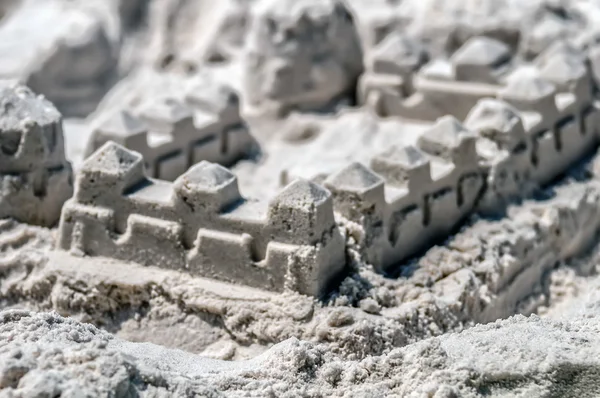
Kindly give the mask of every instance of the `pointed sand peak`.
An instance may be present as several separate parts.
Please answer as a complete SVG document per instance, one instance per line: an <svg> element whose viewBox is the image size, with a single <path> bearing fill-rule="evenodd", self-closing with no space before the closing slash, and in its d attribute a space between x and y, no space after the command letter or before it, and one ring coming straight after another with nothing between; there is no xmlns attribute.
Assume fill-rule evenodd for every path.
<svg viewBox="0 0 600 398"><path fill-rule="evenodd" d="M271 203L271 205L294 208L307 208L315 205L317 206L322 204L330 198L330 192L324 188L308 180L298 179L286 186L274 199Z"/></svg>
<svg viewBox="0 0 600 398"><path fill-rule="evenodd" d="M426 164L429 160L427 156L423 152L413 145L409 145L405 146L393 146L376 156L379 159L384 159L388 162L400 165L407 169L412 169Z"/></svg>
<svg viewBox="0 0 600 398"><path fill-rule="evenodd" d="M418 145L420 149L428 154L446 159L447 160L452 160L452 151L462 146L464 141L470 139L474 139L476 136L465 128L454 116L447 115L437 120L434 126L421 135L418 140Z"/></svg>
<svg viewBox="0 0 600 398"><path fill-rule="evenodd" d="M479 101L472 109L465 120L465 126L471 130L481 133L492 130L496 132L505 133L511 132L516 124L521 123L521 119L517 110L506 102L498 99L486 98Z"/></svg>
<svg viewBox="0 0 600 398"><path fill-rule="evenodd" d="M507 97L522 100L534 101L552 95L556 92L556 88L552 83L541 76L539 70L532 66L527 66L516 69L507 79L506 86L501 93L502 97Z"/></svg>
<svg viewBox="0 0 600 398"><path fill-rule="evenodd" d="M542 77L558 84L562 84L578 80L583 78L587 75L587 70L584 60L573 57L566 53L556 53L545 62L541 68L540 73Z"/></svg>
<svg viewBox="0 0 600 398"><path fill-rule="evenodd" d="M326 179L325 186L344 191L359 192L363 192L374 188L383 184L383 179L361 163L357 162L354 162Z"/></svg>
<svg viewBox="0 0 600 398"><path fill-rule="evenodd" d="M509 59L511 55L511 52L509 46L498 40L483 36L477 36L470 39L466 42L455 52L451 58L451 61L456 65L471 65L492 66Z"/></svg>
<svg viewBox="0 0 600 398"><path fill-rule="evenodd" d="M424 133L422 137L429 141L434 141L444 145L446 147L454 147L459 145L462 139L473 135L470 131L466 130L460 121L453 116L447 115L438 119L432 127Z"/></svg>
<svg viewBox="0 0 600 398"><path fill-rule="evenodd" d="M180 176L176 182L177 185L183 184L190 189L205 191L216 191L231 184L237 180L235 175L229 170L221 165L205 161L203 161L191 167L187 172Z"/></svg>
<svg viewBox="0 0 600 398"><path fill-rule="evenodd" d="M104 174L108 174L120 176L127 174L132 169L142 163L143 160L142 155L134 151L129 150L112 141L106 143L85 160L81 168L82 172L99 172Z"/></svg>

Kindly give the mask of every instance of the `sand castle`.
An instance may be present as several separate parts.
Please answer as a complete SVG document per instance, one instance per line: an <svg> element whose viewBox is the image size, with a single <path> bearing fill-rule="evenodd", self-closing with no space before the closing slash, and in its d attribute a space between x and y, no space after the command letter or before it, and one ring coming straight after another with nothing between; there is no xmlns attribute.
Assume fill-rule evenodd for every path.
<svg viewBox="0 0 600 398"><path fill-rule="evenodd" d="M452 115L441 117L419 137L416 146L393 147L372 157L368 165L353 163L323 180L325 189L306 181L293 183L290 187L308 186L326 196L331 192L334 208L338 215L361 226L362 234L358 239L363 254L376 269L383 272L445 238L473 213L502 211L510 201L522 198L555 179L594 148L598 137L596 108L593 103L591 75L584 58L566 44L551 47L530 65L512 66L505 46L489 38L473 38L453 55L455 80L443 94L464 91L473 105L469 110L453 109L465 122ZM125 113L119 115L119 126L126 134L109 134L111 129L105 126L98 144L114 137L123 145L144 153L144 160L113 145L105 146L87 161L77 185L79 194L66 208L61 229L61 247L93 255L106 255L148 264L152 256L138 255L135 247L145 247L147 243L136 233L167 237L168 247L158 250L166 256L160 263L178 264L174 268L188 268L201 275L273 290L282 290L290 278L281 258L267 250L270 240L276 246L281 243L311 248L320 241L270 235L273 207L257 212L261 227L256 229L257 220L244 224L238 220L235 229L225 221L254 207L239 197L234 177L225 169L203 162L178 177L187 167L206 159L224 163L218 156L220 146L206 145L206 131L228 131L224 128L193 129L199 118L180 103L162 103L166 111L155 108L137 118ZM225 259L205 243L211 239L202 235L203 227L183 225L178 187L187 179L204 179L208 169L226 175L232 198L218 200L209 217L216 222L205 230L227 234L240 253L235 260ZM80 196L97 188L84 188L87 166L99 171L103 151L126 153L133 163L144 164L153 178L176 180L174 184L146 179L136 171L132 182L119 182L116 197L125 199L110 199L110 210L93 217L85 214L97 214L101 201L94 196L88 201ZM335 231L334 247L338 254L319 256L307 267L316 271L299 279L315 278L311 284L302 281L295 290L317 296L330 278L343 268L343 244ZM427 59L419 46L407 39L392 36L397 54L404 54L401 64L385 62L376 65L407 78ZM231 95L205 95L188 101L212 112L220 126L241 124L236 102ZM178 150L165 143L153 152L144 122L165 135L176 137ZM220 273L218 264L238 264L252 276L237 279L230 276L232 272ZM147 233L159 217L167 217L161 233ZM321 236L336 223L329 214L327 228L314 231L312 236ZM421 85L416 81L404 86L418 95ZM101 226L87 226L94 217L102 219ZM172 115L168 123L161 125L163 114ZM248 264L262 263L271 264L252 269ZM322 271L328 277L315 283ZM199 147L207 152L197 156ZM138 203L148 202L149 210ZM241 200L244 206L233 205Z"/></svg>
<svg viewBox="0 0 600 398"><path fill-rule="evenodd" d="M393 33L377 45L368 58L367 69L358 85L360 99L376 113L436 121L410 146L393 146L371 157L368 165L355 162L317 182L295 180L269 201L246 199L240 195L236 178L226 167L253 151L255 143L241 115L239 95L228 85L206 80L190 88L182 100L168 96L148 98L138 109L114 112L95 128L87 149L88 155L76 177L75 194L62 209L59 248L81 255L101 256L188 271L196 275L273 291L291 290L319 297L346 266L345 242L335 222L351 221L362 227L355 237L364 257L382 273L448 236L472 213L502 211L511 200L523 198L561 175L596 146L598 116L593 95L593 81L586 57L566 43L557 43L528 64L511 59L511 51L504 43L485 37L472 37L446 61L428 62L428 54L416 40ZM50 225L57 220L61 205L73 192L62 188L59 194L46 195L44 190L62 186L48 183L36 172L32 185L33 196L53 198L53 206L40 206L53 214L31 220L22 215L5 214L23 221ZM57 146L47 147L53 163L44 170L58 170L70 188L70 169L64 159L61 134ZM299 9L298 29L308 23L305 9ZM334 1L330 11L344 15L344 9Z"/></svg>
<svg viewBox="0 0 600 398"><path fill-rule="evenodd" d="M600 156L598 122L600 62L600 2L575 0L514 1L360 0L6 0L0 3L0 76L15 78L52 102L63 116L64 156L56 146L61 116L38 116L33 95L19 106L0 90L0 311L0 341L0 396L125 396L240 396L270 394L274 396L588 396L600 389L597 335L599 321ZM31 315L27 308L53 313Z"/></svg>
<svg viewBox="0 0 600 398"><path fill-rule="evenodd" d="M172 98L152 98L143 104L137 115L125 110L110 114L92 133L86 151L88 156L107 142L113 141L143 155L148 173L151 177L172 181L181 175L191 166L204 160L228 166L253 151L254 141L240 115L238 95L229 87L213 82L204 81L200 84L191 86L185 98L185 103Z"/></svg>
<svg viewBox="0 0 600 398"><path fill-rule="evenodd" d="M419 139L419 147L410 146L401 148L393 147L373 158L369 168L359 163L354 163L327 178L324 184L334 195L335 209L346 218L359 223L365 232L362 241L367 259L381 271L418 252L440 237L448 235L464 217L472 212L484 187L484 176L479 166L475 148L476 136L463 128L457 120L450 116L442 119Z"/></svg>
<svg viewBox="0 0 600 398"><path fill-rule="evenodd" d="M420 136L417 147L392 148L372 158L368 168L361 164L353 164L326 179L325 184L334 194L336 211L346 218L363 226L362 245L366 256L378 269L383 270L419 252L437 239L446 237L466 216L475 211L501 212L511 200L527 197L538 187L553 181L596 148L598 137L598 113L592 98L592 78L584 58L568 45L561 43L550 48L536 59L535 65L520 66L504 77L502 86L494 86L505 73L510 64L508 47L489 38L474 38L467 42L452 58L455 81L438 87L428 86L433 92L459 97L435 97L447 106L459 106L476 101L469 110L456 108L451 113L465 119L464 126L452 115L439 118L432 129ZM404 89L420 98L421 83L410 81L411 74L426 57L419 47L404 37L390 36L381 44L397 50L386 54L404 54L408 56L389 61L377 59L374 66L395 75L387 83L395 81L398 85L370 93L385 102L391 89Z"/></svg>
<svg viewBox="0 0 600 398"><path fill-rule="evenodd" d="M62 205L73 194L71 166L65 157L61 115L50 102L36 95L26 87L10 83L3 82L0 88L0 185L0 218L11 217L21 222L44 226L54 226L60 217Z"/></svg>
<svg viewBox="0 0 600 398"><path fill-rule="evenodd" d="M146 178L142 155L109 141L84 162L77 176L74 197L68 201L63 210L60 226L59 246L63 249L90 256L103 256L187 271L200 276L276 291L291 289L304 294L317 296L324 292L327 285L345 266L345 245L334 219L331 195L328 191L308 181L296 181L287 187L268 203L243 199L239 193L236 177L222 166L204 161L194 166L172 183Z"/></svg>
<svg viewBox="0 0 600 398"><path fill-rule="evenodd" d="M488 194L512 196L531 189L531 185L542 185L554 179L592 148L596 140L596 109L593 104L594 84L587 57L566 42L558 42L539 55L531 64L518 63L511 59L511 50L504 44L488 37L475 37L469 40L447 60L436 60L424 66L425 55L418 45L406 37L391 34L371 55L371 67L363 76L359 85L362 100L372 109L383 115L393 115L433 121L447 113L465 121L465 125L480 135L477 147L484 168L491 168ZM390 59L393 53L409 55Z"/></svg>
<svg viewBox="0 0 600 398"><path fill-rule="evenodd" d="M524 97L519 104L507 88L505 99L530 111L519 112L506 101L495 99L481 99L470 112L464 126L452 116L441 117L431 129L418 138L418 147L394 147L372 158L369 167L355 163L325 179L325 186L332 191L335 199L335 209L345 218L360 224L364 232L361 243L368 260L382 271L430 246L435 241L446 237L466 216L477 211L490 213L501 212L510 201L526 197L538 187L547 184L567 171L569 167L595 149L598 138L597 122L598 112L587 95L582 100L570 93L564 93L560 110L549 101L546 108L538 106L538 98L530 102ZM519 88L531 83L540 83L534 76L518 75L514 82ZM549 91L548 98L554 102L555 91Z"/></svg>
<svg viewBox="0 0 600 398"><path fill-rule="evenodd" d="M472 108L483 98L512 98L517 108L523 105L528 109L533 101L539 105L538 111L544 108L543 99L550 96L549 92L533 92L541 90L550 91L550 85L532 85L529 94L515 92L522 89L515 81L523 77L523 69L534 69L541 80L546 81L557 87L557 92L569 92L577 96L579 102L589 102L591 94L591 74L589 70L587 57L565 42L558 42L548 48L528 65L521 60L514 60L511 49L505 44L497 40L482 36L473 37L447 59L437 59L427 62L428 58L423 46L415 40L395 32L384 40L367 56L367 68L358 85L359 101L383 116L399 116L404 118L433 121L445 115L452 115L463 121ZM529 96L524 102L514 96Z"/></svg>

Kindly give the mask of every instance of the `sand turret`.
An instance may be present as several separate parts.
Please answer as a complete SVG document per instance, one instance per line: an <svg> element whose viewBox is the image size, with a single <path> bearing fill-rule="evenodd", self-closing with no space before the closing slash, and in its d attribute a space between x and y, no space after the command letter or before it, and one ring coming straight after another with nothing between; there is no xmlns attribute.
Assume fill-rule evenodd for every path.
<svg viewBox="0 0 600 398"><path fill-rule="evenodd" d="M144 166L141 154L131 151L113 142L108 142L90 157L86 159L77 174L75 196L80 203L97 203L110 204L116 197L120 197L128 189L134 186L144 178Z"/></svg>
<svg viewBox="0 0 600 398"><path fill-rule="evenodd" d="M227 169L217 164L204 161L195 165L174 181L174 190L179 198L187 204L193 212L210 212L217 213L227 206L241 200L236 177Z"/></svg>
<svg viewBox="0 0 600 398"><path fill-rule="evenodd" d="M0 166L0 218L11 217L22 222L52 227L58 220L62 204L73 194L71 165L66 161L62 128L62 117L53 105L44 98L36 95L28 87L5 82L0 87Z"/></svg>
<svg viewBox="0 0 600 398"><path fill-rule="evenodd" d="M468 81L494 84L498 82L498 78L507 66L510 61L512 56L510 48L505 44L497 40L483 36L476 36L467 41L463 46L452 55L451 62L454 68L457 80L462 81Z"/></svg>

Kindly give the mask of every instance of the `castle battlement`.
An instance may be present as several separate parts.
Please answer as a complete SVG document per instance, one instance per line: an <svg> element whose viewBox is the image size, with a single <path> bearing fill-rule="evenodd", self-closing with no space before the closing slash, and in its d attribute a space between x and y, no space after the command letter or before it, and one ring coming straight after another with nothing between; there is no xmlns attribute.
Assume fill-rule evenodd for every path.
<svg viewBox="0 0 600 398"><path fill-rule="evenodd" d="M520 64L513 60L508 46L497 40L485 37L473 37L447 59L438 59L426 64L413 63L414 68L378 68L374 66L396 55L388 49L390 42L400 40L392 36L380 43L371 56L376 59L370 62L359 83L359 99L381 116L400 116L406 118L432 121L445 115L452 115L463 121L470 110L482 98L495 97L504 99L522 110L537 110L551 107L550 102L555 102L558 108L574 102L581 105L592 100L592 75L587 57L566 42L559 42L550 47L529 64ZM527 88L512 83L516 80L530 82L532 87ZM554 86L555 94L551 96L549 85ZM540 80L540 86L536 86L534 75ZM540 97L531 97L533 91Z"/></svg>
<svg viewBox="0 0 600 398"><path fill-rule="evenodd" d="M477 36L470 39L451 56L450 61L454 73L454 77L457 81L486 83L495 85L500 83L502 76L511 68L512 58L511 49L505 44L497 40L483 36Z"/></svg>
<svg viewBox="0 0 600 398"><path fill-rule="evenodd" d="M375 80L392 75L403 104L418 104L418 98L435 98L436 104L443 104L445 96L461 92L470 98L465 103L460 96L449 102L465 106L460 118L450 115L441 117L419 137L415 146L392 147L372 157L368 164L353 163L326 178L324 184L333 194L333 207L339 215L363 226L363 236L358 238L368 260L382 271L424 249L433 242L447 236L476 210L502 210L508 201L528 195L535 187L546 184L559 176L595 146L598 135L589 71L584 57L577 57L568 45L553 46L528 65L517 65L504 45L491 39L476 38L468 42L448 60L422 65L427 57L407 38L393 36L380 44L393 47L404 58L372 58L370 66ZM202 263L211 264L213 253L201 242L212 242L223 251L226 240L239 249L235 262L241 264L265 264L271 261L270 250L280 247L314 247L329 239L333 217L329 210L312 214L282 211L277 198L269 204L246 200L240 196L236 179L225 169L210 163L199 163L181 176L177 177L191 162L175 161L183 157L161 158L174 137L188 137L179 142L189 142L192 135L200 143L205 136L196 134L202 124L240 121L230 111L237 106L236 97L222 89L213 93L198 90L187 95L185 106L170 100L146 115L122 115L120 125L126 125L127 145L136 146L136 142L151 143L160 150L145 149L151 156L124 161L128 166L123 174L108 172L103 160L97 168L90 157L84 167L84 174L102 176L103 184L97 185L97 178L74 199L77 209L107 207L110 213L97 216L105 220L113 244L108 252L96 251L94 244L83 245L83 252L104 256L123 250L122 258L145 263L130 247L145 247L138 236L169 236L172 247L183 248L185 255L172 254L173 258L181 258L181 266L190 268L190 258L203 258ZM278 265L263 274L254 270L246 284L276 290L284 289ZM321 188L302 181L303 187L293 194L320 204ZM214 266L206 268L194 265L199 274L240 283ZM146 178L143 174L144 166L155 176L171 179L174 183ZM262 282L269 272L279 272L269 285ZM81 244L70 241L63 247L77 249ZM426 105L430 111L446 113L443 108ZM314 294L317 290L305 286L297 289ZM159 132L161 120L171 129ZM184 159L196 159L189 149ZM161 228L161 233L150 233L151 228ZM78 179L78 188L89 183ZM395 91L383 86L383 94ZM66 235L79 236L76 231Z"/></svg>
<svg viewBox="0 0 600 398"><path fill-rule="evenodd" d="M92 134L86 151L88 156L108 141L114 141L130 149L143 154L148 172L152 177L172 181L194 164L204 160L228 166L253 151L254 141L239 113L239 100L237 94L230 88L220 84L201 81L189 89L184 103L175 99L157 97L143 103L135 114L127 111L122 111L112 114L100 124Z"/></svg>
<svg viewBox="0 0 600 398"><path fill-rule="evenodd" d="M531 66L519 68L507 77L505 86L498 94L498 99L481 99L466 117L465 125L479 135L478 151L483 160L482 165L488 168L488 187L485 200L481 201L484 207L491 208L498 206L497 200L506 201L512 198L522 198L536 186L545 185L560 176L571 166L595 148L598 138L597 120L598 116L597 108L593 105L590 73L584 66L583 60L572 57L565 47L554 47L540 57L541 69Z"/></svg>
<svg viewBox="0 0 600 398"><path fill-rule="evenodd" d="M420 137L417 146L393 147L373 157L369 167L355 162L327 178L324 184L333 193L335 210L344 217L363 226L364 235L360 244L364 246L364 253L372 264L381 271L425 249L431 242L447 235L473 210L484 186L484 177L479 166L475 145L477 136L467 131L455 118L449 116L441 119Z"/></svg>
<svg viewBox="0 0 600 398"><path fill-rule="evenodd" d="M481 206L491 209L498 206L497 200L505 201L526 195L536 186L546 184L559 176L594 148L598 137L597 112L593 97L594 83L587 56L566 42L556 42L528 64L520 64L511 59L508 47L497 40L481 37L476 37L469 40L447 60L435 60L417 69L409 76L388 70L370 68L363 77L363 82L377 82L378 86L361 86L364 101L368 100L369 87L374 89L369 105L382 115L396 115L416 119L434 120L445 114L454 115L478 136L476 147L481 164L488 176L488 189ZM413 93L408 95L397 88L408 79L412 81ZM379 45L384 48L385 41Z"/></svg>
<svg viewBox="0 0 600 398"><path fill-rule="evenodd" d="M325 179L325 185L334 194L334 207L341 216L363 226L364 235L360 244L369 260L381 271L411 256L452 232L464 218L478 210L502 211L510 200L526 197L537 187L545 185L560 176L595 147L598 139L597 110L581 82L589 78L589 74L582 74L579 68L558 68L562 73L529 67L516 68L507 78L506 83L496 98L483 98L470 110L463 125L453 116L440 117L431 128L418 137L417 146L392 147L373 157L369 165L354 163ZM546 61L558 66L558 58L566 54L556 50Z"/></svg>
<svg viewBox="0 0 600 398"><path fill-rule="evenodd" d="M65 204L60 225L59 248L86 255L110 257L142 264L185 270L200 276L277 291L287 288L309 295L319 295L325 290L327 283L345 267L345 245L334 219L331 192L308 181L295 180L268 203L243 198L240 194L236 177L223 166L205 161L196 164L172 183L145 177L143 156L109 141L85 161L77 175L74 197Z"/></svg>
<svg viewBox="0 0 600 398"><path fill-rule="evenodd" d="M62 204L73 194L71 165L65 159L64 141L62 127L62 117L53 105L41 96L37 96L25 86L4 82L0 87L0 106L3 110L0 121L0 218L11 217L19 221L44 226L52 226L59 220Z"/></svg>

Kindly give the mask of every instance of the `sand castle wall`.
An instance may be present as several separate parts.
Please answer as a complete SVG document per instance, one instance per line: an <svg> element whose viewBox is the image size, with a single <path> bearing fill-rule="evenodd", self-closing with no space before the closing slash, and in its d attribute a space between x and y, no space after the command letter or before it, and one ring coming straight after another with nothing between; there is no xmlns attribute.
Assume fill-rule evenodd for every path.
<svg viewBox="0 0 600 398"><path fill-rule="evenodd" d="M488 169L487 193L479 208L490 210L512 199L526 197L536 186L544 186L563 174L574 164L581 160L595 149L598 141L598 110L592 96L592 82L588 70L571 80L555 78L551 82L533 69L524 69L519 73L515 73L510 85L498 93L499 99L481 99L466 117L465 126L476 132L480 138L480 150L482 167ZM549 65L556 67L561 62L554 57ZM516 91L517 87L526 92Z"/></svg>
<svg viewBox="0 0 600 398"><path fill-rule="evenodd" d="M356 162L329 176L321 187L306 181L295 181L271 203L254 202L240 197L235 178L226 169L203 161L182 174L191 165L207 158L224 164L222 147L228 132L243 128L237 112L209 112L200 117L179 104L167 103L170 118L156 119L160 112L149 112L146 118L121 113L117 122L102 129L95 146L115 137L119 143L144 153L144 158L113 143L105 144L87 160L77 181L75 198L66 205L61 223L61 248L72 251L188 270L198 275L278 291L288 288L317 296L344 265L344 244L335 224L333 212L363 227L356 239L366 259L382 273L447 236L474 212L502 212L511 201L525 197L559 177L596 147L598 136L598 114L592 91L592 79L587 63L567 45L552 46L531 65L514 66L507 48L492 39L474 38L454 54L449 65L431 64L416 71L424 61L420 55L399 66L389 62L374 62L374 73L365 75L362 85L371 78L382 83L379 91L362 86L368 106L380 107L388 100L410 94L401 104L418 103L417 98L426 99L427 116L411 110L412 118L436 118L436 111L452 114L439 118L418 140L417 146L393 147L373 157L368 166ZM153 128L171 139L152 145L154 137L143 124L155 124ZM397 43L404 53L410 45L403 41ZM248 147L247 141L240 139L239 152ZM160 180L145 177L143 167Z"/></svg>
<svg viewBox="0 0 600 398"><path fill-rule="evenodd" d="M76 197L65 207L61 229L61 248L86 254L115 257L145 264L163 264L213 278L278 291L290 286L303 293L317 295L343 266L344 243L335 226L332 211L362 226L363 235L358 239L366 259L382 272L446 237L468 216L479 210L501 210L510 200L521 198L558 177L595 147L598 135L596 110L590 95L583 95L571 86L553 86L546 95L532 100L507 90L501 93L502 99L488 98L480 100L467 116L464 125L451 115L441 118L420 137L416 147L393 148L373 157L368 167L356 162L327 178L323 184L332 194L334 207L326 211L327 223L307 221L301 217L276 216L277 199L269 205L240 198L235 179L227 170L205 162L196 165L172 184L144 177L140 166L119 184L116 196L97 195L97 181L90 186L85 166L78 180ZM187 181L206 181L207 174L218 187L218 196L199 195L191 208L179 190L189 185ZM311 202L323 194L331 204L328 190L302 180L291 185L310 193ZM548 83L527 71L520 77L519 84L534 83L539 88ZM107 144L85 163L93 164L102 151L120 152L125 149ZM302 240L293 227L310 230L321 225L307 235L312 239ZM198 215L194 207L211 210ZM305 258L300 253L314 253ZM209 227L200 227L208 220ZM299 279L289 275L302 274ZM135 163L144 164L140 157Z"/></svg>
<svg viewBox="0 0 600 398"><path fill-rule="evenodd" d="M255 143L239 113L239 101L236 93L230 92L215 92L215 87L203 86L199 90L189 93L184 103L171 98L155 98L144 105L138 114L122 111L111 115L93 131L86 150L88 156L107 142L113 141L143 155L149 175L154 178L173 181L193 165L204 160L228 166L253 151Z"/></svg>
<svg viewBox="0 0 600 398"><path fill-rule="evenodd" d="M364 232L361 244L368 259L381 271L417 253L450 233L466 216L477 211L488 213L502 212L511 201L529 196L538 188L553 181L595 149L598 141L598 111L592 96L592 83L588 67L578 68L562 49L540 56L538 68L521 68L512 74L507 83L493 98L480 98L466 115L464 126L452 116L441 117L429 131L419 138L419 147L394 148L373 158L369 166L354 164L329 177L324 184L334 194L336 210L344 217L361 225ZM439 157L452 162L446 167L453 171L436 178L436 170L443 170Z"/></svg>
<svg viewBox="0 0 600 398"><path fill-rule="evenodd" d="M334 219L332 201L328 191L308 181L294 181L268 203L243 199L239 193L236 177L222 166L204 161L194 166L172 183L146 178L142 156L110 141L85 161L77 177L74 196L64 207L60 225L59 247L82 255L105 256L155 266L185 270L197 275L274 291L289 289L316 296L324 292L327 285L345 266L345 245Z"/></svg>
<svg viewBox="0 0 600 398"><path fill-rule="evenodd" d="M418 147L411 146L401 148L395 147L373 158L369 168L356 162L327 178L323 184L333 193L336 211L344 217L360 224L364 233L360 243L369 262L381 271L424 249L433 241L447 235L468 215L472 213L484 187L484 176L478 163L475 145L477 137L467 131L452 116L440 120L438 124L420 138Z"/></svg>
<svg viewBox="0 0 600 398"><path fill-rule="evenodd" d="M594 244L600 225L599 209L598 205L600 186L596 178L592 180L560 188L558 194L550 203L528 203L519 213L511 215L515 226L511 229L502 229L503 235L495 229L481 231L481 239L487 243L480 267L484 270L487 288L496 298L489 303L477 317L479 322L489 322L499 318L508 316L515 310L525 314L532 313L547 297L540 282L546 274L560 264L587 253Z"/></svg>
<svg viewBox="0 0 600 398"><path fill-rule="evenodd" d="M542 77L558 87L560 91L577 92L577 97L590 96L592 85L592 74L589 57L565 42L557 42L528 64L513 59L512 51L508 46L497 40L482 36L473 37L447 59L437 59L427 63L419 44L399 34L393 34L379 44L368 58L367 67L358 84L359 101L381 116L398 116L409 119L434 121L445 115L452 115L463 121L480 99L490 97L503 98L503 92L520 90L514 84L514 74L520 75L523 68L531 67L537 70Z"/></svg>

